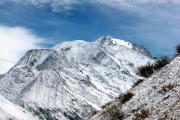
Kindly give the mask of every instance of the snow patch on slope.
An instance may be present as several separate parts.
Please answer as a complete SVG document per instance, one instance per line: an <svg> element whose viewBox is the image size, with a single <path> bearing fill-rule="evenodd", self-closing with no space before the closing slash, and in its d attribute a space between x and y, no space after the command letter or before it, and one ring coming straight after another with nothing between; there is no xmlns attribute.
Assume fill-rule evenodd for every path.
<svg viewBox="0 0 180 120"><path fill-rule="evenodd" d="M0 95L0 119L3 120L11 120L9 119L16 120L38 120L36 117L32 116L32 114L24 109L18 106L17 106L4 98L4 97Z"/></svg>

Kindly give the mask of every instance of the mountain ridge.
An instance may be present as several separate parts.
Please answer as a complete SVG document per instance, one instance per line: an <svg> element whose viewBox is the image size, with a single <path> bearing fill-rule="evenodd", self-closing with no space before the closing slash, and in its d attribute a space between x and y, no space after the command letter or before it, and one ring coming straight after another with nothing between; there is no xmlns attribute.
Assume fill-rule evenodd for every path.
<svg viewBox="0 0 180 120"><path fill-rule="evenodd" d="M79 41L67 42L61 43L50 49L37 49L29 50L12 69L0 79L0 94L4 96L9 100L24 107L30 112L38 114L41 119L60 119L64 120L73 119L83 120L88 119L96 111L101 109L101 106L115 98L115 97L131 88L134 83L141 77L136 74L138 66L140 66L155 61L145 53L137 49L133 49L133 44L110 37L105 37L92 42Z"/></svg>

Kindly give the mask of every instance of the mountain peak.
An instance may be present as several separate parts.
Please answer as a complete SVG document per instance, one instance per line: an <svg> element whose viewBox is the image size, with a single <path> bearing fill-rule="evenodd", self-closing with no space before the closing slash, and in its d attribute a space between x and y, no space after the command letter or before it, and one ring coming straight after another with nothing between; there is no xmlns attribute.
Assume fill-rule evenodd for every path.
<svg viewBox="0 0 180 120"><path fill-rule="evenodd" d="M153 61L154 60L137 50L130 49L132 44L128 42L110 37L109 36L93 42L80 41L79 40L60 43L51 49L47 49L31 50L20 60L16 66L3 76L0 77L0 94L7 97L6 98L14 103L22 105L28 110L35 111L42 115L42 110L48 110L49 117L68 120L70 118L84 119L89 117L103 105L119 95L119 93L123 93L129 89L141 76L137 76L137 67L141 66ZM45 113L44 117L47 117Z"/></svg>
<svg viewBox="0 0 180 120"><path fill-rule="evenodd" d="M103 37L102 37L99 39L101 44L108 45L110 45L117 46L117 45L131 49L133 48L133 44L124 40L120 39L114 38L111 36L105 36Z"/></svg>

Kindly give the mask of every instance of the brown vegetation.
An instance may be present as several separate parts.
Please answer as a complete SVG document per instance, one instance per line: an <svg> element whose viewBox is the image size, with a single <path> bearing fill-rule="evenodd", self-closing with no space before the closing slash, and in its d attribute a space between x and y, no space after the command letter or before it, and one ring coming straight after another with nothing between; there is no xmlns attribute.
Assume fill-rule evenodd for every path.
<svg viewBox="0 0 180 120"><path fill-rule="evenodd" d="M180 45L179 43L176 47L176 54L177 56L180 55Z"/></svg>
<svg viewBox="0 0 180 120"><path fill-rule="evenodd" d="M143 120L148 117L150 113L149 110L145 109L141 109L141 110L134 113L134 115L133 120Z"/></svg>
<svg viewBox="0 0 180 120"><path fill-rule="evenodd" d="M149 77L150 76L156 71L160 69L166 65L170 63L170 59L168 57L164 57L160 59L155 62L156 63L146 65L144 66L139 67L138 70L140 75L144 77Z"/></svg>
<svg viewBox="0 0 180 120"><path fill-rule="evenodd" d="M123 104L130 100L134 95L132 92L128 92L126 93L122 96L121 96L120 100L121 98L121 103Z"/></svg>

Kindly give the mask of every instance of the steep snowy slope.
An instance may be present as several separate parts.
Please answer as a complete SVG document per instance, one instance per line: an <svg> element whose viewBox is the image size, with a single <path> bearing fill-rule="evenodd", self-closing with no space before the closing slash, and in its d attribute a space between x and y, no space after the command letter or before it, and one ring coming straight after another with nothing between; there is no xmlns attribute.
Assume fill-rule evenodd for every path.
<svg viewBox="0 0 180 120"><path fill-rule="evenodd" d="M175 58L170 64L166 66L146 80L138 85L134 88L130 90L129 94L129 98L131 93L135 95L128 101L123 104L122 103L124 96L120 96L120 97L113 101L91 119L94 120L112 120L116 119L123 120L145 120L143 119L150 120L179 120L180 118L180 56L176 58ZM128 96L126 94L126 100Z"/></svg>
<svg viewBox="0 0 180 120"><path fill-rule="evenodd" d="M37 118L33 116L30 112L28 112L22 108L18 106L14 105L14 104L7 100L2 96L0 94L0 120L38 120Z"/></svg>
<svg viewBox="0 0 180 120"><path fill-rule="evenodd" d="M19 104L28 110L37 114L43 119L62 119L88 119L96 110L100 110L102 105L110 101L121 93L130 89L134 82L135 82L142 77L136 75L137 67L153 61L145 50L130 43L125 41L108 37L98 39L94 42L76 41L60 43L51 49L46 49L32 50L28 51L24 57L7 73L0 79L0 93L8 99L17 104Z"/></svg>

